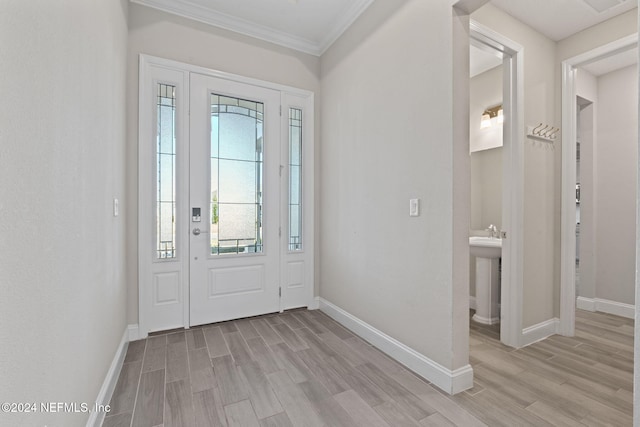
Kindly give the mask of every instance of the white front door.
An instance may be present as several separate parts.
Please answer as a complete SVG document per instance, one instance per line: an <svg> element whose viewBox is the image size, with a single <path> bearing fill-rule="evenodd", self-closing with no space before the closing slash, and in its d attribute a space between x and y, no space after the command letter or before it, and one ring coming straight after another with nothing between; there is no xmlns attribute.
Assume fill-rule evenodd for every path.
<svg viewBox="0 0 640 427"><path fill-rule="evenodd" d="M313 201L313 93L157 58L141 55L140 70L138 216L139 337L144 338L150 332L229 320L314 304Z"/></svg>
<svg viewBox="0 0 640 427"><path fill-rule="evenodd" d="M191 209L190 258L190 326L279 311L279 298L280 220L279 216L280 184L280 92L255 86L192 73L190 80L190 202Z"/></svg>

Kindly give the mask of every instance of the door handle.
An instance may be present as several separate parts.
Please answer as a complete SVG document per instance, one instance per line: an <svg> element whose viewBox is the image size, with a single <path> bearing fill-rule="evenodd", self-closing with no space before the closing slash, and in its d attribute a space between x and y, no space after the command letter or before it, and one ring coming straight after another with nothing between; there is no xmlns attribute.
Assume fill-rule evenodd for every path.
<svg viewBox="0 0 640 427"><path fill-rule="evenodd" d="M193 234L197 236L201 234L201 230L198 228L194 228L192 232L193 232Z"/></svg>

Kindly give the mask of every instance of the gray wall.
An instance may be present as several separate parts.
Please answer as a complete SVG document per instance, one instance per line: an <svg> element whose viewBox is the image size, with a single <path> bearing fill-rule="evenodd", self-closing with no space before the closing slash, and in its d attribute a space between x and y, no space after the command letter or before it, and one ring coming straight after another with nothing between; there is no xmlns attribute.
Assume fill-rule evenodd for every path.
<svg viewBox="0 0 640 427"><path fill-rule="evenodd" d="M454 369L468 364L468 313L463 308L468 297L468 258L453 260L453 253L468 252L469 193L457 200L454 188L455 177L461 179L460 191L468 188L469 166L459 168L456 159L468 158L468 144L454 147L452 114L453 60L450 40L452 32L451 2L395 1L374 3L323 56L321 80L322 116L320 227L322 238L320 244L321 296L329 301L447 368ZM411 198L421 199L421 216L409 218L408 205ZM455 261L465 264L454 270ZM453 270L465 277L458 280ZM455 152L459 147L467 153ZM464 104L468 112L467 97Z"/></svg>
<svg viewBox="0 0 640 427"><path fill-rule="evenodd" d="M635 221L638 142L638 95L637 66L631 66L598 77L598 97L596 157L596 199L595 203L596 229L596 297L603 299L634 305L635 295L635 265L636 225Z"/></svg>
<svg viewBox="0 0 640 427"><path fill-rule="evenodd" d="M125 240L124 216L112 217L112 198L125 199L125 86L128 1L100 0L17 1L5 0L0 3L1 77L0 132L0 318L0 402L94 402L126 329ZM85 426L89 415L80 413L0 413L0 425L23 426Z"/></svg>

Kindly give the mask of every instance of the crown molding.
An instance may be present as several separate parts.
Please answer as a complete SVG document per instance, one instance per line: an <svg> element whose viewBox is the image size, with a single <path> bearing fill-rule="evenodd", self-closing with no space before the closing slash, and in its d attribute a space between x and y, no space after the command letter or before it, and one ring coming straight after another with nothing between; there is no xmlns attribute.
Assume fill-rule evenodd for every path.
<svg viewBox="0 0 640 427"><path fill-rule="evenodd" d="M320 55L324 53L356 20L375 0L359 0L350 7L348 11L341 16L329 30L326 37L319 43Z"/></svg>
<svg viewBox="0 0 640 427"><path fill-rule="evenodd" d="M374 0L359 0L350 7L348 11L341 16L327 32L327 36L322 41L315 41L259 24L234 16L216 11L191 2L186 0L129 0L132 2L190 19L262 40L292 49L316 56L322 55Z"/></svg>

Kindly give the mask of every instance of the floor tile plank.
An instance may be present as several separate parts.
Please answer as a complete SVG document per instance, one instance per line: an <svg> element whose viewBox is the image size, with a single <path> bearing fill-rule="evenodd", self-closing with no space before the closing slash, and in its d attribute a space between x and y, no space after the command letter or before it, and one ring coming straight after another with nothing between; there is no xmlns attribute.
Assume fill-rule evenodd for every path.
<svg viewBox="0 0 640 427"><path fill-rule="evenodd" d="M227 355L228 356L222 356L212 359L214 371L223 405L226 405L238 402L249 398L248 394L246 385L238 373L237 368L231 356Z"/></svg>
<svg viewBox="0 0 640 427"><path fill-rule="evenodd" d="M267 418L284 411L274 392L265 374L256 362L252 362L239 367L239 372L247 385L248 393L256 415L260 419Z"/></svg>
<svg viewBox="0 0 640 427"><path fill-rule="evenodd" d="M209 353L210 358L213 358L230 354L226 341L225 341L220 327L205 327L203 331L205 339Z"/></svg>
<svg viewBox="0 0 640 427"><path fill-rule="evenodd" d="M164 407L164 397L165 375L164 369L148 372L141 374L139 390L133 415L132 427L152 427L163 423Z"/></svg>
<svg viewBox="0 0 640 427"><path fill-rule="evenodd" d="M109 415L114 415L122 413L133 412L135 400L138 392L138 387L142 366L142 360L135 362L131 362L123 364L119 377L110 402L110 411Z"/></svg>
<svg viewBox="0 0 640 427"><path fill-rule="evenodd" d="M183 379L176 381L167 383L165 391L164 422L164 427L187 427L192 426L195 422L192 400L191 386L188 380Z"/></svg>
<svg viewBox="0 0 640 427"><path fill-rule="evenodd" d="M220 397L217 389L209 389L201 392L193 393L193 403L196 427L228 427L225 414L222 406Z"/></svg>
<svg viewBox="0 0 640 427"><path fill-rule="evenodd" d="M260 427L252 406L248 400L244 400L239 402L225 406L224 408L228 421L229 427Z"/></svg>
<svg viewBox="0 0 640 427"><path fill-rule="evenodd" d="M315 411L312 405L298 384L294 383L285 371L279 371L266 375L273 388L280 402L294 426L322 427L324 424L322 420Z"/></svg>
<svg viewBox="0 0 640 427"><path fill-rule="evenodd" d="M274 345L283 342L282 338L272 327L264 318L260 318L251 321L251 323L260 335L263 338L267 345Z"/></svg>
<svg viewBox="0 0 640 427"><path fill-rule="evenodd" d="M259 421L260 423L260 427L294 427L290 420L285 412L276 415Z"/></svg>
<svg viewBox="0 0 640 427"><path fill-rule="evenodd" d="M390 425L370 406L353 390L348 390L332 397L349 413L354 422L357 427L390 427Z"/></svg>

